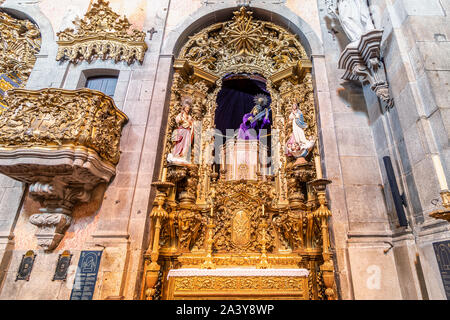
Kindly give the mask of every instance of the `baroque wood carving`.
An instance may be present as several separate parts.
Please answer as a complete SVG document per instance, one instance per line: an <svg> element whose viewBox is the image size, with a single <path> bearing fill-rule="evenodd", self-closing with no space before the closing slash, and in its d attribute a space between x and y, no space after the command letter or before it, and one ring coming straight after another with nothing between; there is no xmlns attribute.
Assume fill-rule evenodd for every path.
<svg viewBox="0 0 450 320"><path fill-rule="evenodd" d="M39 245L46 250L53 250L59 244L72 220L71 216L73 207L79 201L84 202L89 201L92 189L100 183L109 183L115 172L115 166L119 160L119 146L122 127L128 120L125 114L117 109L112 99L101 92L84 89L71 91L51 88L37 91L18 89L8 91L6 101L9 107L0 117L0 173L29 184L29 195L41 203L40 212L30 216L30 222L38 227L36 235Z"/></svg>
<svg viewBox="0 0 450 320"><path fill-rule="evenodd" d="M120 160L119 145L122 125L127 121L126 115L116 108L112 99L100 92L87 89L82 89L74 91L52 88L36 91L21 89L14 89L9 91L6 97L6 101L9 107L0 118L0 146L5 149L32 148L40 147L45 148L62 148L66 146L89 148L96 152L101 159L115 165Z"/></svg>
<svg viewBox="0 0 450 320"><path fill-rule="evenodd" d="M252 12L241 7L230 20L212 25L190 37L175 62L162 164L163 170L160 180L154 183L157 193L151 215L152 221L150 246L145 254L142 299L154 299L160 271L166 275L173 268L187 269L194 268L205 270L218 268L299 269L305 268L312 272L311 289L307 289L308 278L302 279L302 289L311 291L311 298L335 299L334 274L328 237L328 220L331 214L327 207L324 190L329 181L322 180L317 139L318 131L311 73L312 66L297 37L281 27L269 22L255 19ZM217 96L222 89L223 77L229 73L258 75L266 80L266 88L272 99L271 164L269 173L262 174L260 164L250 180L250 165L246 163L236 165L236 175L226 175L228 166L217 160L216 136L222 134L215 131ZM188 277L172 286L163 280L162 298L173 297L185 289L195 296L196 291L217 289L224 285L209 277L204 279ZM295 133L293 127L297 118L291 116L296 107L301 113L302 132L311 144L309 153L301 161L286 151L288 142ZM230 278L227 283L236 290L245 290L237 279ZM252 144L242 141L231 145L235 148L243 144L252 154L258 152L258 148L249 148ZM322 290L328 294L321 296L312 293ZM172 160L182 154L183 158L178 162ZM319 281L318 272L322 274L324 281ZM186 147L191 153L183 153ZM274 290L283 290L281 285Z"/></svg>
<svg viewBox="0 0 450 320"><path fill-rule="evenodd" d="M122 18L110 8L108 1L102 0L98 0L81 20L74 20L75 29L68 28L62 31L57 33L59 46L56 61L67 60L74 63L84 60L90 62L96 58L104 60L111 59L116 62L125 61L130 65L136 61L143 62L145 53L148 48L145 42L145 32L139 31L131 28L131 24L126 17Z"/></svg>
<svg viewBox="0 0 450 320"><path fill-rule="evenodd" d="M198 33L189 40L181 51L179 58L189 60L191 64L208 72L222 76L226 73L233 72L257 72L265 76L271 75L293 64L302 59L307 59L306 53L296 36L287 32L282 28L270 22L253 19L253 13L242 7L239 11L235 12L232 20L222 23L215 24Z"/></svg>

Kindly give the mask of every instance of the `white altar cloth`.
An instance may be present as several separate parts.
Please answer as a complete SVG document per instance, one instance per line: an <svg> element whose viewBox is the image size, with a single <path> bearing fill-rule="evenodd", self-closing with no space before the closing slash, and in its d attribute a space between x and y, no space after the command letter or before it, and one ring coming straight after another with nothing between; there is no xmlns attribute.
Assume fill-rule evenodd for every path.
<svg viewBox="0 0 450 320"><path fill-rule="evenodd" d="M245 268L226 268L210 269L188 268L182 268L180 269L174 269L170 270L167 276L167 280L171 277L207 276L226 277L242 277L246 276L255 277L255 276L270 277L276 276L277 277L308 277L309 273L308 269L267 269Z"/></svg>

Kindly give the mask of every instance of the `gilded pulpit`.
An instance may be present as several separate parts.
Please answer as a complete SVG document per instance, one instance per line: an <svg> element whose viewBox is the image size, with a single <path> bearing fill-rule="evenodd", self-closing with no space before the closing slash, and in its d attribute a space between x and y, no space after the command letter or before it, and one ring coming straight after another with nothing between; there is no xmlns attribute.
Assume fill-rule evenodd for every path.
<svg viewBox="0 0 450 320"><path fill-rule="evenodd" d="M66 90L53 88L38 90L13 89L8 91L5 100L9 106L0 116L0 172L12 178L29 184L29 195L41 203L40 211L30 216L30 223L37 226L36 236L38 245L48 251L55 249L63 237L72 220L72 209L77 202L87 202L94 187L101 183L109 183L115 174L115 169L120 157L119 146L122 127L128 120L127 116L116 107L112 98L98 91L86 89L74 90Z"/></svg>
<svg viewBox="0 0 450 320"><path fill-rule="evenodd" d="M241 7L230 20L215 24L190 37L175 62L165 143L159 180L153 183L157 193L150 214L151 219L149 248L144 255L144 272L141 295L143 299L336 299L333 258L329 236L328 223L331 213L327 206L326 186L331 182L322 178L310 61L296 36L272 23L255 19L252 12Z"/></svg>

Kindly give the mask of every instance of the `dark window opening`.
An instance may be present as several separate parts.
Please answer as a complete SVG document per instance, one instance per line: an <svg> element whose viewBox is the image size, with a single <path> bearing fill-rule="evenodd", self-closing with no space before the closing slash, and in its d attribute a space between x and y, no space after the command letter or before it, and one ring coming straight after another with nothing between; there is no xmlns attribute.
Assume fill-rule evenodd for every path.
<svg viewBox="0 0 450 320"><path fill-rule="evenodd" d="M86 88L100 91L104 93L112 98L114 98L114 94L117 83L118 76L96 76L95 77L91 77L87 79L86 84Z"/></svg>

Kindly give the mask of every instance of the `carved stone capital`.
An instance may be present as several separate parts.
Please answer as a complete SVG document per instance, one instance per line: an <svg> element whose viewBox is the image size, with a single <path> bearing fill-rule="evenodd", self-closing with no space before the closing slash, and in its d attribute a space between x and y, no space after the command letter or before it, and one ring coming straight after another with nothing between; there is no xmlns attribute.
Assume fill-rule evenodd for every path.
<svg viewBox="0 0 450 320"><path fill-rule="evenodd" d="M345 70L345 73L342 79L352 81L357 80L364 84L369 83L372 91L383 101L388 109L393 107L394 102L389 92L389 85L387 81L384 65L381 60L380 46L383 32L383 30L372 30L362 35L359 41L350 43L344 50L341 55L339 61L339 68Z"/></svg>
<svg viewBox="0 0 450 320"><path fill-rule="evenodd" d="M56 247L64 236L64 233L71 223L72 219L70 215L72 211L62 208L56 208L54 209L47 208L39 210L42 212L32 215L29 222L38 227L38 231L36 232L36 236L38 243L43 249L47 251L52 250Z"/></svg>

